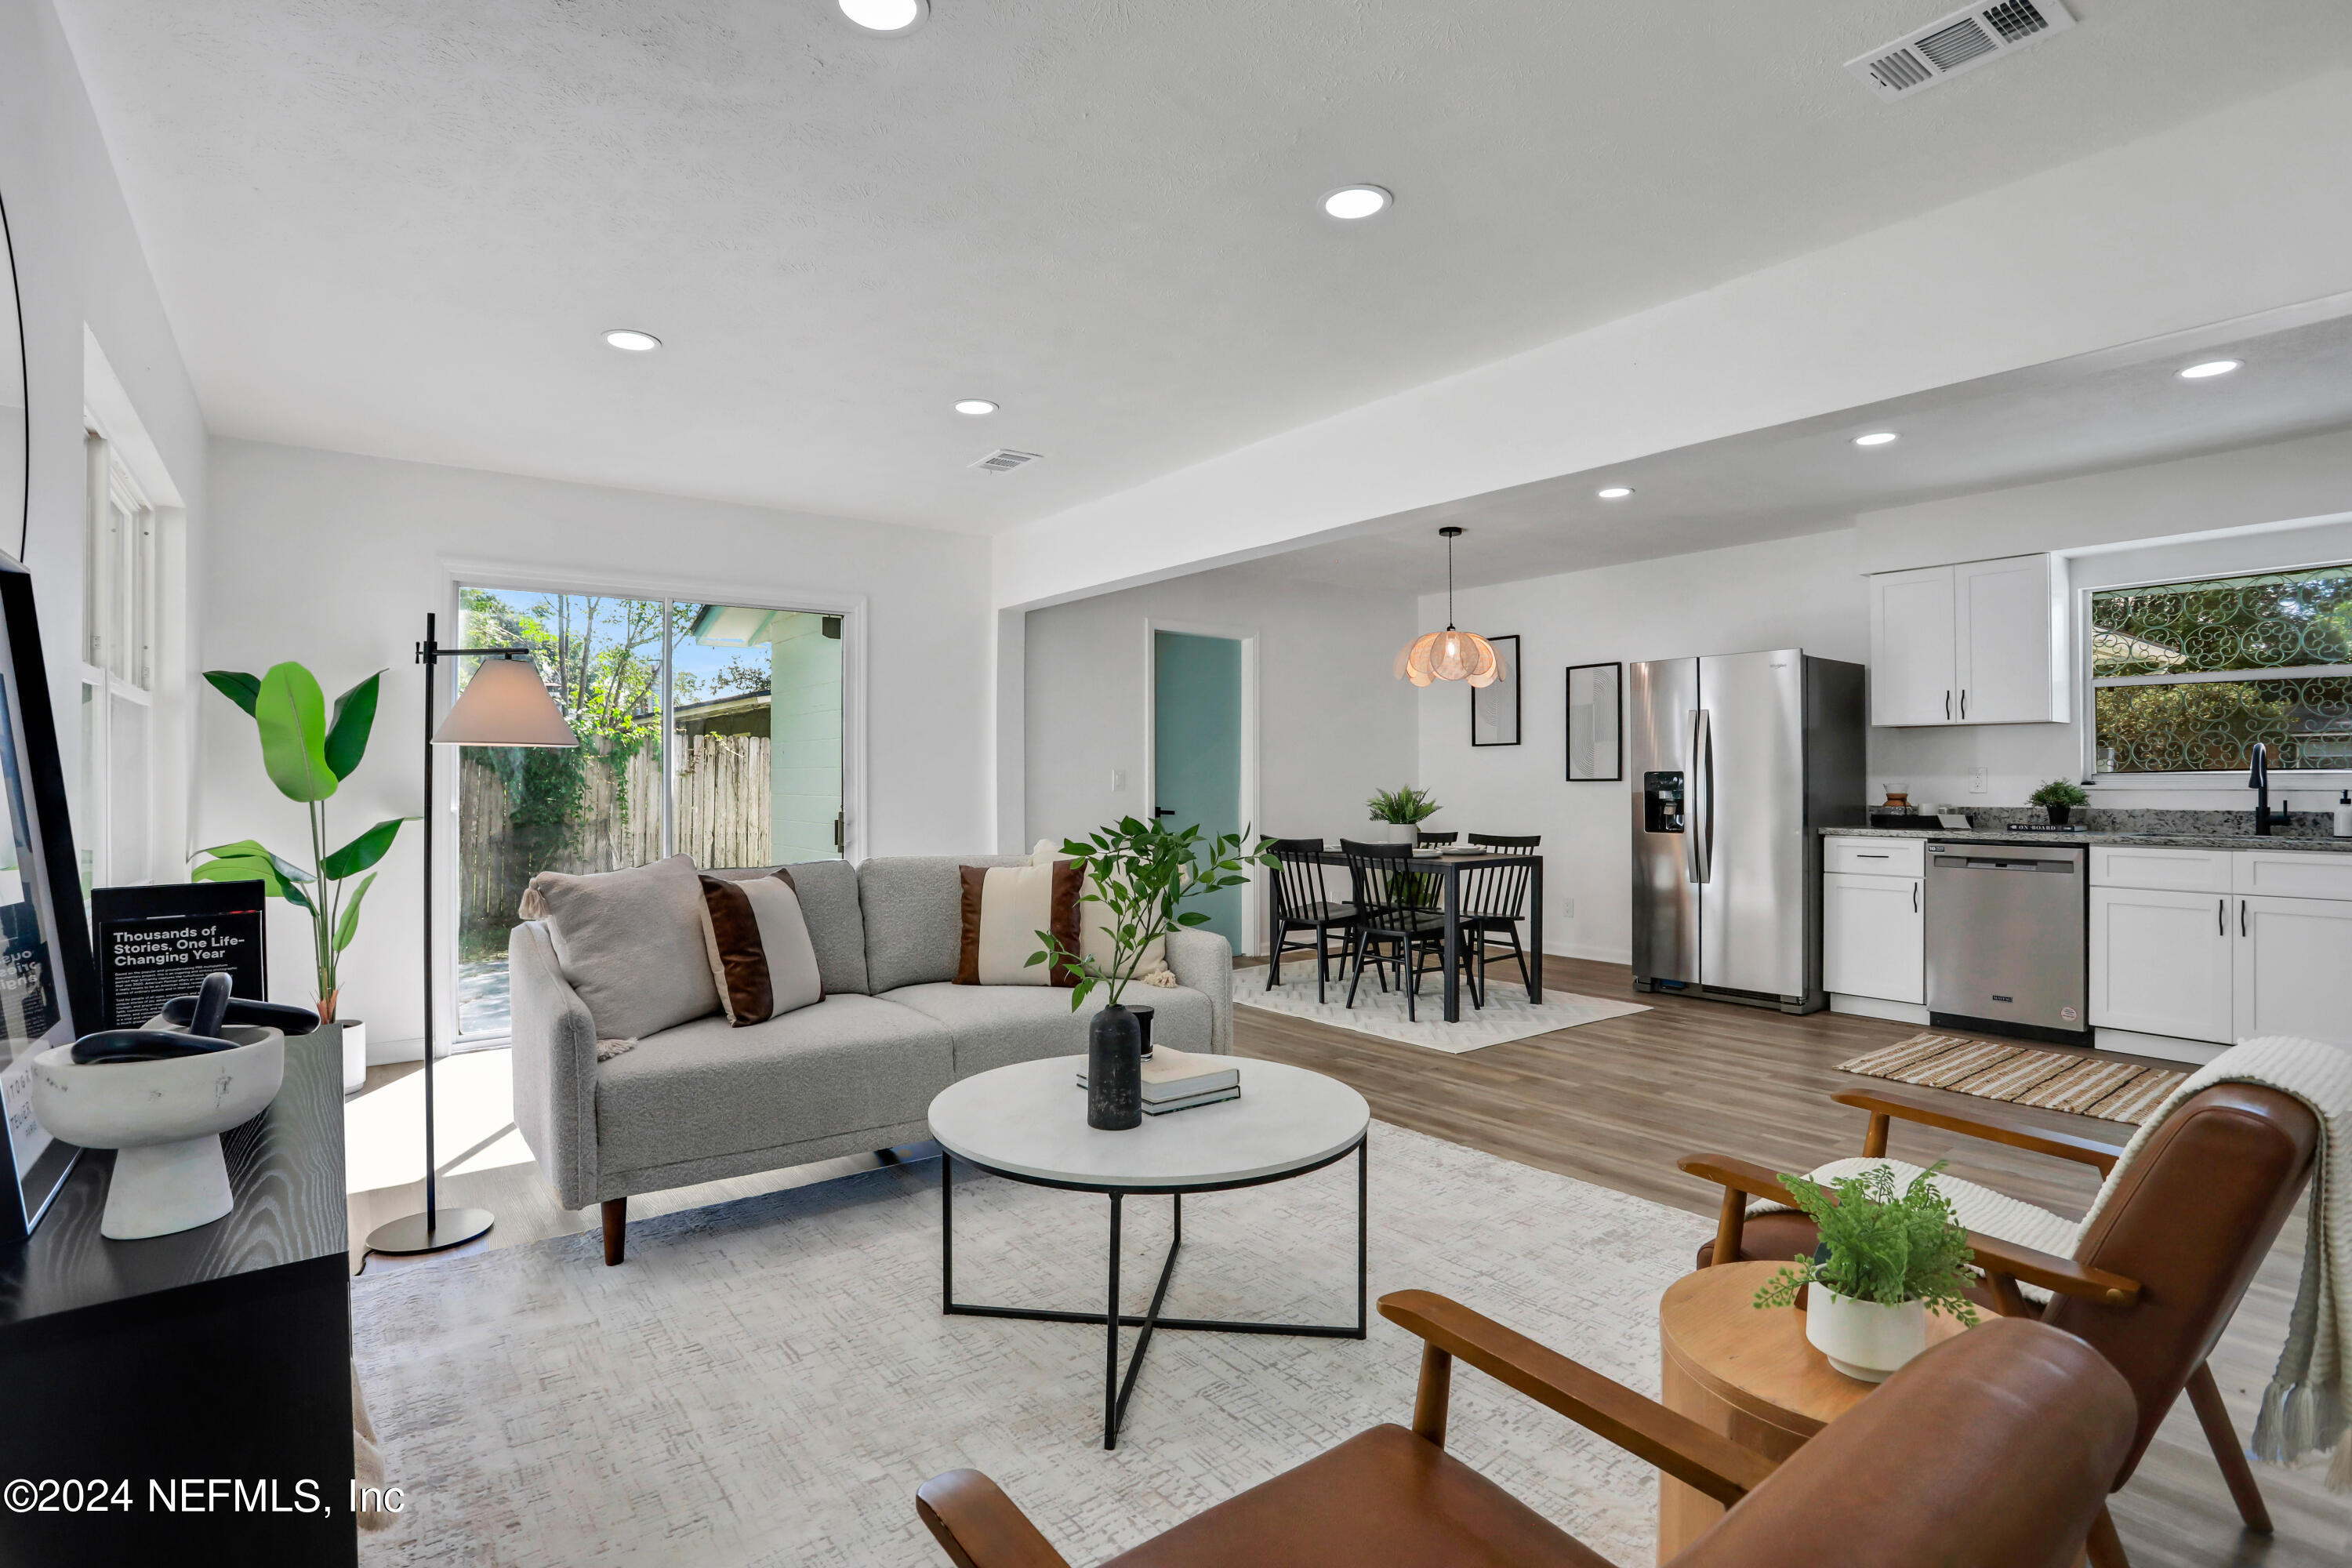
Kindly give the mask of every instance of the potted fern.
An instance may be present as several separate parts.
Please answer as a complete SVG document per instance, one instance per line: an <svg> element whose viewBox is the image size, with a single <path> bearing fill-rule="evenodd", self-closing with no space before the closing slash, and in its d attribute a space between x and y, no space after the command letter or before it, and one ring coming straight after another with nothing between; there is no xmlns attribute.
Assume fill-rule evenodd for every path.
<svg viewBox="0 0 2352 1568"><path fill-rule="evenodd" d="M1376 791L1367 802L1369 820L1387 826L1386 841L1412 845L1418 843L1419 825L1441 808L1429 793L1410 785L1394 790Z"/></svg>
<svg viewBox="0 0 2352 1568"><path fill-rule="evenodd" d="M1931 1178L1945 1167L1941 1161L1897 1193L1893 1167L1885 1164L1825 1184L1784 1173L1779 1179L1820 1233L1820 1245L1812 1258L1797 1259L1759 1289L1752 1303L1758 1310L1794 1305L1808 1285L1805 1309L1807 1339L1842 1373L1865 1382L1881 1382L1926 1348L1927 1312L1930 1306L1972 1328L1978 1318L1965 1289L1975 1281L1966 1232Z"/></svg>
<svg viewBox="0 0 2352 1568"><path fill-rule="evenodd" d="M2065 826L2069 823L2072 810L2088 805L2088 795L2079 784L2062 779L2053 779L2039 786L2029 797L2030 804L2043 807L2052 826Z"/></svg>
<svg viewBox="0 0 2352 1568"><path fill-rule="evenodd" d="M1206 924L1208 914L1178 909L1186 899L1246 883L1249 865L1271 863L1273 857L1247 830L1203 841L1199 825L1174 830L1130 816L1085 839L1066 839L1061 853L1078 864L1088 900L1099 900L1109 914L1105 927L1112 952L1108 963L1066 945L1048 931L1037 931L1042 946L1026 961L1031 966L1049 962L1076 976L1070 1005L1076 1012L1098 985L1107 992L1108 1004L1089 1023L1088 1122L1097 1129L1127 1131L1141 1124L1141 1028L1135 1013L1121 1000L1150 944L1172 930Z"/></svg>

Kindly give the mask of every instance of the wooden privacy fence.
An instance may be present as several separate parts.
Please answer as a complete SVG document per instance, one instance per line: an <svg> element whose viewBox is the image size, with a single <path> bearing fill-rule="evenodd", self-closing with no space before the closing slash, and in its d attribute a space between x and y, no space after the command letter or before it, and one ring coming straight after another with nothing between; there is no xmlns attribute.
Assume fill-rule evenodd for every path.
<svg viewBox="0 0 2352 1568"><path fill-rule="evenodd" d="M503 951L502 933L516 921L516 908L530 876L542 869L583 875L644 864L662 858L661 759L649 751L632 755L617 767L593 754L583 756L585 787L571 820L560 826L514 824L506 783L489 763L467 750L459 761L459 914L461 932ZM676 791L677 848L702 867L762 866L771 863L771 741L763 736L701 735L679 739Z"/></svg>

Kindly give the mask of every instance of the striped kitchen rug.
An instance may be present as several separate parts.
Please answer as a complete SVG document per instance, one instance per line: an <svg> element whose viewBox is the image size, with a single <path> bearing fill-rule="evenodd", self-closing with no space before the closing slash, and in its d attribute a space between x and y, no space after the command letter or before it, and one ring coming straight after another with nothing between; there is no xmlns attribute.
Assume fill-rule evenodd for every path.
<svg viewBox="0 0 2352 1568"><path fill-rule="evenodd" d="M2187 1077L2187 1072L1923 1031L1906 1040L1843 1063L1839 1070L2006 1102L2065 1111L2134 1125L2159 1106L2170 1089Z"/></svg>

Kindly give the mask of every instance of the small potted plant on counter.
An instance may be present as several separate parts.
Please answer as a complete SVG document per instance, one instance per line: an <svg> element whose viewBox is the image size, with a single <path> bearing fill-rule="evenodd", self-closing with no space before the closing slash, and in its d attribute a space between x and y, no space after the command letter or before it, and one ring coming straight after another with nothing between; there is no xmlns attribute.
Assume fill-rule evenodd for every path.
<svg viewBox="0 0 2352 1568"><path fill-rule="evenodd" d="M1392 791L1378 791L1367 801L1369 820L1387 826L1386 842L1417 845L1420 824L1441 809L1430 794L1410 785Z"/></svg>
<svg viewBox="0 0 2352 1568"><path fill-rule="evenodd" d="M1842 1373L1866 1382L1882 1382L1926 1347L1926 1312L1931 1307L1971 1328L1978 1317L1964 1290L1974 1282L1966 1233L1931 1178L1945 1168L1940 1161L1898 1194L1892 1167L1885 1164L1824 1184L1784 1173L1779 1179L1819 1231L1821 1245L1811 1258L1800 1258L1759 1289L1752 1304L1759 1310L1794 1305L1806 1286L1806 1337Z"/></svg>
<svg viewBox="0 0 2352 1568"><path fill-rule="evenodd" d="M2030 804L2044 807L2052 826L2067 826L2073 808L2087 805L2089 797L2080 785L2067 780L2054 779L2042 784L2029 797Z"/></svg>

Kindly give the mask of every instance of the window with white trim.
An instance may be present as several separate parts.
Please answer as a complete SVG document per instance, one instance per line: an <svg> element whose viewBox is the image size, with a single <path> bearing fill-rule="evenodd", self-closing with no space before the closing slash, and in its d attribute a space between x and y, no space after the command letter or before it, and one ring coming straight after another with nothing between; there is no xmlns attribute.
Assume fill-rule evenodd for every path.
<svg viewBox="0 0 2352 1568"><path fill-rule="evenodd" d="M145 883L154 877L151 781L153 766L157 601L156 513L109 441L93 431L88 435L88 521L80 689L81 776L79 782L77 833L84 887Z"/></svg>
<svg viewBox="0 0 2352 1568"><path fill-rule="evenodd" d="M2095 770L2103 775L2243 771L2254 742L2264 742L2273 771L2333 772L2352 769L2352 563L2283 572L2095 591L2091 595L2089 662Z"/></svg>

